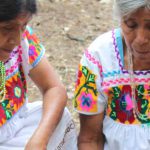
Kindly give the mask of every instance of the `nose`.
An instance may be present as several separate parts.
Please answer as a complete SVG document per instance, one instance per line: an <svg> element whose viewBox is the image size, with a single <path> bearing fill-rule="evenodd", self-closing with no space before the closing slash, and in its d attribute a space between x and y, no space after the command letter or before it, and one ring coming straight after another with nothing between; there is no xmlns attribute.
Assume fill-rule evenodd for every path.
<svg viewBox="0 0 150 150"><path fill-rule="evenodd" d="M21 33L23 33L19 30L15 30L17 31L10 32L10 37L9 35L8 43L11 45L16 46L20 45L21 37Z"/></svg>
<svg viewBox="0 0 150 150"><path fill-rule="evenodd" d="M149 36L148 34L150 34L143 29L139 29L136 33L136 38L135 39L136 43L140 45L144 45L148 43L149 41L148 35Z"/></svg>

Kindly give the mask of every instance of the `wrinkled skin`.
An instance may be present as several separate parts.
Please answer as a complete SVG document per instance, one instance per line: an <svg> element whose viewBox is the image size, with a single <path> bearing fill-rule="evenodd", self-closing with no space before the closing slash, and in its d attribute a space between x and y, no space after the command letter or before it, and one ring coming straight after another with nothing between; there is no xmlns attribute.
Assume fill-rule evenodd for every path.
<svg viewBox="0 0 150 150"><path fill-rule="evenodd" d="M137 11L122 18L121 22L121 26L123 37L125 42L124 47L125 59L127 55L126 56L127 47L132 52L134 60L133 59L134 65L134 70L150 70L150 31L150 10L149 10L145 8L141 8L137 10ZM126 59L124 60L126 61ZM124 63L126 64L126 62Z"/></svg>

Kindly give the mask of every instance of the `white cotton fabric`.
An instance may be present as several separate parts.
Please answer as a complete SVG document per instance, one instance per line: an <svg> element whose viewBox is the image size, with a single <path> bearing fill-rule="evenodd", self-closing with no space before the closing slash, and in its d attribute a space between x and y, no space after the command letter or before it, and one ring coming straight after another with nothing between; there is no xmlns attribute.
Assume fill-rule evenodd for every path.
<svg viewBox="0 0 150 150"><path fill-rule="evenodd" d="M149 127L146 125L128 125L120 123L114 121L110 118L106 116L103 123L103 132L107 140L105 144L105 146L104 150L150 150L150 127Z"/></svg>
<svg viewBox="0 0 150 150"><path fill-rule="evenodd" d="M13 118L0 128L0 150L24 150L26 144L30 138L37 127L41 117L42 111L42 105L41 101L37 101L37 102L27 104L27 107L22 107L20 110ZM73 150L77 150L77 137L74 123L67 108L65 108L62 118L56 128L52 136L49 141L47 148L47 150L70 150L70 148Z"/></svg>

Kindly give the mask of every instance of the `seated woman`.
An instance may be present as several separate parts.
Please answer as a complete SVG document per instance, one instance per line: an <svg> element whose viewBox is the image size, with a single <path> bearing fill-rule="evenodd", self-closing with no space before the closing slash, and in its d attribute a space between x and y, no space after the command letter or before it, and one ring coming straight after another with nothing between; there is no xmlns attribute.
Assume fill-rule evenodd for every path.
<svg viewBox="0 0 150 150"><path fill-rule="evenodd" d="M44 47L41 44L34 33L33 34L32 29L27 26L28 23L36 12L36 0L1 0L0 3L0 150L61 150L59 149L68 150L77 150L76 143L76 136L75 127L69 112L65 107L67 98L66 92L64 87L60 81L54 70L44 55L45 51ZM27 99L27 85L26 80L27 76L31 78L39 88L43 96L43 105L41 102L29 103Z"/></svg>
<svg viewBox="0 0 150 150"><path fill-rule="evenodd" d="M78 143L79 150L149 150L150 148L150 74L150 0L115 0L115 11L121 28L115 29L100 36L93 42L85 52L80 63L78 77L76 85L74 104L75 108L80 114L80 121L81 125Z"/></svg>

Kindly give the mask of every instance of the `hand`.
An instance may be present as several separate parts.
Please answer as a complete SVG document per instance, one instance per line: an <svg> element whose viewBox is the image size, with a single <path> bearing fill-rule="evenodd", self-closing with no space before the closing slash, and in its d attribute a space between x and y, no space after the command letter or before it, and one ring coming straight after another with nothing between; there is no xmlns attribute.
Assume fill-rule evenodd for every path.
<svg viewBox="0 0 150 150"><path fill-rule="evenodd" d="M46 145L43 141L42 142L40 137L35 137L34 134L28 142L26 146L25 145L25 150L46 150L47 148L47 143Z"/></svg>

